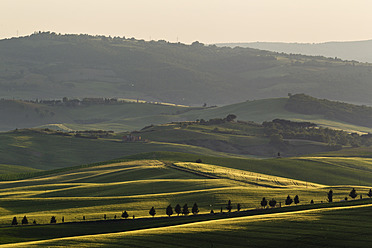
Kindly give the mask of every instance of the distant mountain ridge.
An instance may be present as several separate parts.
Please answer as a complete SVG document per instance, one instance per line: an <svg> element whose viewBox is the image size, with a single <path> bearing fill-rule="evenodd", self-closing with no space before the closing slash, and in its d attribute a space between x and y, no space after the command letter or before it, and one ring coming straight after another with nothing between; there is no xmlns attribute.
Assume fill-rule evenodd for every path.
<svg viewBox="0 0 372 248"><path fill-rule="evenodd" d="M320 98L372 105L372 65L331 58L283 54L248 48L225 48L195 42L189 45L164 41L150 41L113 37L81 35L60 35L48 32L44 32L25 37L9 39L0 41L0 98L11 99L51 99L92 97L142 99L148 101L168 102L185 105L200 106L205 103L209 106L236 103L248 100L283 97L290 93L303 93Z"/></svg>
<svg viewBox="0 0 372 248"><path fill-rule="evenodd" d="M366 40L362 41L354 41L336 42L314 43L295 43L273 42L260 42L238 43L223 43L217 44L218 46L241 47L246 47L269 51L308 55L314 56L337 57L346 60L354 60L356 61L372 63L372 40Z"/></svg>

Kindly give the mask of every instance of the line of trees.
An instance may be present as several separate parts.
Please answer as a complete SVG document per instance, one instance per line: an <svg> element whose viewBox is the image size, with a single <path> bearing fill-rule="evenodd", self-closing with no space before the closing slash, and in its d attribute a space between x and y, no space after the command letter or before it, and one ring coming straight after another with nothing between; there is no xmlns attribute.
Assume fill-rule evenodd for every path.
<svg viewBox="0 0 372 248"><path fill-rule="evenodd" d="M165 212L167 216L171 217L175 212L178 216L181 214L185 216L189 215L190 211L187 203L182 206L178 203L173 209L171 205L167 205ZM267 200L264 196L259 204L264 208L268 206L272 208L276 207L278 202L273 197L271 200ZM296 205L300 203L299 195L295 195L293 199L288 195L285 200L284 204L290 206L293 202ZM197 204L198 203L194 203L191 209L191 213L196 216L199 212L199 208ZM329 203L333 202L333 194L334 194L331 188L327 193L327 199ZM358 195L355 189L353 187L348 196L349 196L354 200ZM231 200L228 200L226 207L227 211L230 213L233 208ZM156 213L156 209L153 205L149 211L149 215L155 217ZM25 225L29 224L28 220L25 215L21 221L21 225ZM126 219L130 216L127 211L123 211L121 217ZM17 217L13 217L11 225L18 225ZM57 223L57 220L55 216L52 216L50 222L52 224ZM372 189L371 188L367 194L368 198L372 198ZM236 208L238 212L241 210L241 204L238 203ZM310 204L314 204L314 200L310 200ZM107 217L105 213L103 217L105 221ZM61 222L64 223L64 217L62 217ZM34 220L32 224L36 224L36 220ZM214 214L213 208L210 213ZM223 212L223 208L221 206L221 213ZM360 199L362 199L362 195L360 195ZM343 200L347 200L346 196ZM83 216L83 220L85 220L85 216ZM116 219L116 214L113 218ZM281 205L280 201L279 203L280 207ZM133 220L135 217L133 214Z"/></svg>

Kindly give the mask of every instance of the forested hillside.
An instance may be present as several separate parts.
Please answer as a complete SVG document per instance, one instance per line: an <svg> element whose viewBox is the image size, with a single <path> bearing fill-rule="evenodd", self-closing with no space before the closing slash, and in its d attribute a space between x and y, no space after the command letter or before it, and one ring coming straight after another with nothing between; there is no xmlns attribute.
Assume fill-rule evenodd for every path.
<svg viewBox="0 0 372 248"><path fill-rule="evenodd" d="M309 55L315 56L336 57L347 60L354 60L362 62L372 62L372 53L370 52L372 48L372 40L364 40L362 41L346 41L336 42L314 43L294 43L272 42L262 42L240 43L232 43L216 44L219 46L225 46L236 47L234 46L246 47L277 52L282 52L287 53Z"/></svg>
<svg viewBox="0 0 372 248"><path fill-rule="evenodd" d="M285 106L286 109L293 112L309 115L317 114L326 116L331 119L334 119L346 122L368 127L372 127L372 107L349 104L341 102L330 101L326 99L319 99L303 94L298 94L290 96L286 105Z"/></svg>
<svg viewBox="0 0 372 248"><path fill-rule="evenodd" d="M282 54L246 48L236 48L209 46L196 42L191 45L161 41L145 41L132 38L79 35L62 35L46 32L36 33L30 36L0 41L0 98L33 99L52 99L66 97L110 97L140 99L191 105L207 105L235 103L247 100L285 96L289 93L305 93L317 97L345 101L372 104L372 87L370 83L372 76L372 65L329 58Z"/></svg>

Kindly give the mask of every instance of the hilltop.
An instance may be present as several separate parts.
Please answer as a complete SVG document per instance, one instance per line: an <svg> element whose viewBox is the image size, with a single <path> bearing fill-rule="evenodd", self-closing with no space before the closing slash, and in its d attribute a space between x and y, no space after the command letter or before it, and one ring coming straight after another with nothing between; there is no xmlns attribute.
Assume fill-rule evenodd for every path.
<svg viewBox="0 0 372 248"><path fill-rule="evenodd" d="M371 65L331 58L282 54L247 48L239 48L219 47L195 42L190 45L160 41L146 41L130 38L78 35L61 35L45 32L19 38L14 38L0 41L0 98L33 99L50 99L68 97L93 97L142 99L148 101L170 102L185 105L202 106L205 102L209 105L235 103L255 99L282 97L290 93L302 92L317 97L359 103L371 104L372 90L370 83L372 76Z"/></svg>
<svg viewBox="0 0 372 248"><path fill-rule="evenodd" d="M0 113L2 117L0 121L0 131L5 131L23 128L39 127L65 131L94 130L102 130L119 132L139 130L146 126L163 124L172 122L193 121L200 119L205 120L224 117L230 114L235 114L240 121L251 121L259 123L276 119L284 119L296 121L308 121L326 127L344 130L351 132L365 133L372 132L372 108L367 106L361 106L319 99L301 94L296 94L286 98L277 98L249 101L217 107L217 106L194 107L148 102L98 98L80 99L72 99L64 98L65 102L61 99L53 100L24 101L16 100L0 100Z"/></svg>
<svg viewBox="0 0 372 248"><path fill-rule="evenodd" d="M221 46L225 46L236 47L236 46L253 48L262 50L266 50L276 52L280 52L296 54L300 54L314 56L336 57L347 60L352 60L356 61L372 63L372 54L368 52L372 50L372 40L365 40L361 41L354 41L315 43L294 43L272 42L261 42L239 43L227 43L215 44Z"/></svg>

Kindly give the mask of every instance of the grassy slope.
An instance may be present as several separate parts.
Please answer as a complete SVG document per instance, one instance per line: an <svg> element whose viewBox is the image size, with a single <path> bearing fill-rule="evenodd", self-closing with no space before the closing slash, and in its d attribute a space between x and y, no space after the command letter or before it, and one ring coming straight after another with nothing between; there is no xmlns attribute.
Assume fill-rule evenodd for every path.
<svg viewBox="0 0 372 248"><path fill-rule="evenodd" d="M130 131L141 128L152 123L159 124L169 122L177 113L181 113L192 109L193 108L155 104L139 103L125 103L109 105L97 105L73 107L59 106L49 106L44 104L30 103L18 101L0 101L0 114L5 117L0 121L0 130L6 130L18 128L26 128L44 125L57 124L64 124L64 126L56 126L53 128L60 129L86 130L97 129L120 131Z"/></svg>
<svg viewBox="0 0 372 248"><path fill-rule="evenodd" d="M20 166L14 165L0 164L0 175L3 174L13 174L26 173L30 173L39 171L38 169L30 168L31 167Z"/></svg>
<svg viewBox="0 0 372 248"><path fill-rule="evenodd" d="M342 246L353 247L359 247L368 246L372 240L369 229L372 227L371 222L364 220L371 217L371 204L357 208L349 207L329 209L303 211L253 216L229 219L207 221L198 223L143 230L82 237L76 237L65 239L48 240L38 243L29 243L19 247L32 247L40 245L52 247L62 244L78 247L133 247L152 247L160 245L164 247L239 247L247 246L252 247L275 247L282 246L311 247L338 247Z"/></svg>
<svg viewBox="0 0 372 248"><path fill-rule="evenodd" d="M78 138L55 135L49 135L36 132L29 130L22 131L9 133L0 133L0 138L2 142L0 144L0 152L3 164L8 164L17 165L46 170L85 164L96 162L103 161L141 152L154 151L174 151L207 154L221 156L227 156L226 154L215 152L205 148L195 147L188 145L182 145L157 142L143 143L144 142L130 143L119 142L114 136L112 140L98 139L90 139Z"/></svg>
<svg viewBox="0 0 372 248"><path fill-rule="evenodd" d="M0 101L0 113L3 117L0 123L0 130L9 130L17 128L24 128L40 126L56 129L67 130L97 130L130 131L139 130L145 126L152 124L162 124L174 121L192 121L199 119L223 118L229 114L234 114L238 116L238 120L259 122L270 121L277 118L298 121L309 121L327 127L351 131L368 132L372 132L371 128L359 126L344 122L333 120L327 116L315 115L309 115L294 113L284 109L289 98L276 98L262 100L250 101L220 107L199 109L177 106L170 106L157 104L139 103L126 103L115 105L97 105L78 107L48 106L47 105L32 103L26 103L18 101Z"/></svg>
<svg viewBox="0 0 372 248"><path fill-rule="evenodd" d="M152 247L162 245L162 247L230 247L235 246L240 247L248 245L252 247L274 247L291 244L302 247L339 247L343 245L350 247L367 247L371 240L368 230L371 226L365 219L371 215L371 201L366 200L331 204L320 204L263 210L211 216L211 215L154 219L153 218L122 221L114 221L75 223L68 223L60 225L43 225L20 227L10 227L2 228L1 239L2 243L16 243L2 246L3 247L38 247L43 246L54 247L59 245L78 247Z"/></svg>
<svg viewBox="0 0 372 248"><path fill-rule="evenodd" d="M270 175L295 179L305 181L328 185L371 185L372 179L372 157L356 157L352 158L339 156L334 156L327 157L327 154L313 156L273 159L260 159L238 158L223 158L206 156L189 154L160 152L161 153L152 153L140 154L126 157L133 159L146 159L155 158L161 160L165 160L187 162L193 162L197 159L201 159L204 163L223 166L226 167Z"/></svg>
<svg viewBox="0 0 372 248"><path fill-rule="evenodd" d="M272 164L268 163L257 166L250 166L252 161L245 161L244 166L239 160L220 160L216 158L219 163L224 163L227 168L198 164L190 171L190 164L180 164L188 170L181 170L156 160L146 160L127 162L117 162L55 173L24 180L0 182L1 190L0 223L4 224L9 223L13 216L20 218L26 214L30 220L36 219L38 223L48 223L51 215L56 215L59 222L63 215L66 221L82 221L82 216L86 216L87 220L101 220L105 213L111 220L114 215L120 216L123 210L128 210L130 215L147 216L151 206L155 206L158 211L158 215L164 215L166 206L171 203L173 207L177 204L189 203L190 207L194 202L198 203L201 212L209 212L211 207L217 210L225 207L228 199L232 200L234 209L239 202L244 209L257 207L263 196L268 199L275 198L282 203L288 194L292 196L299 195L301 202L308 203L312 198L315 202L326 201L326 194L329 190L328 186L315 185L310 182L322 179L324 185L328 182L338 182L338 184L346 184L354 182L354 177L359 176L363 179L371 181L371 172L357 170L358 174L352 175L347 178L342 174L351 171L346 169L342 170L336 165L328 165L329 176L321 178L316 175L324 173L314 162L308 168L306 163L300 165L296 162L297 168L307 167L307 170L298 170L296 174L290 173L285 167L287 163ZM351 186L333 186L335 202L342 199L350 192ZM282 178L277 178L275 172L265 175L254 174L254 168L263 168L270 171L270 167L288 173ZM369 188L360 186L356 188L358 194L366 195ZM307 181L297 182L291 179L306 177ZM240 170L232 170L228 167L241 167Z"/></svg>

